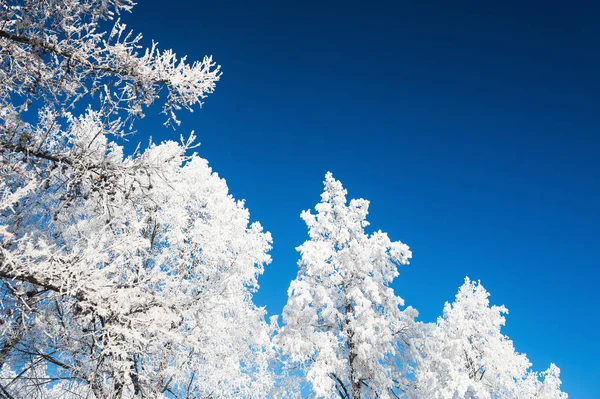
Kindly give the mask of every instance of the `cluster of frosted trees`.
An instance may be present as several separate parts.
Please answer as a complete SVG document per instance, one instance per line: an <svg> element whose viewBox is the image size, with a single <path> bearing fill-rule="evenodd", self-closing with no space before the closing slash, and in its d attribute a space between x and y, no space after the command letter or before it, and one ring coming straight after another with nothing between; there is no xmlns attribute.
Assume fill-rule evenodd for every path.
<svg viewBox="0 0 600 399"><path fill-rule="evenodd" d="M415 322L417 313L389 288L399 265L407 264L412 254L406 244L392 241L384 232L366 233L367 200L347 201L345 188L328 173L316 213L302 212L310 237L300 248L299 274L289 287L289 297L280 325L252 302L259 276L270 259L271 236L257 223L249 223L249 211L229 194L226 183L194 152L194 137L148 145L126 154L122 144L146 109L160 101L167 125L178 126L177 112L196 106L213 91L221 73L209 56L191 65L168 50L142 48L139 36L132 33L116 18L133 7L132 0L15 0L0 4L0 398L274 398L303 397L336 398L559 399L568 396L560 391L559 369L553 365L541 374L533 372L525 355L515 352L511 341L501 332L506 308L489 305L487 291L467 278L452 304L446 304L443 314L434 324Z"/></svg>

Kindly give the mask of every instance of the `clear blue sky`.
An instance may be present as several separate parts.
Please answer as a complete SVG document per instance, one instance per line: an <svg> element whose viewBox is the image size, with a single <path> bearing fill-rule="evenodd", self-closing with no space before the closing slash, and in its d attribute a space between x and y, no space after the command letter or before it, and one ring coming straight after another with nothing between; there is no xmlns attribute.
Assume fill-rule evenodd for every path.
<svg viewBox="0 0 600 399"><path fill-rule="evenodd" d="M308 237L299 213L318 203L324 175L329 169L345 184L350 196L371 200L371 225L410 245L415 255L410 266L403 268L394 289L421 313L421 320L431 321L441 314L444 301L451 300L465 275L478 280L492 293L492 301L510 308L505 332L514 340L517 350L527 353L536 370L545 369L552 360L562 369L563 386L573 399L599 399L600 317L598 257L600 233L600 5L596 2L507 1L503 2L391 1L382 2L326 1L281 2L142 0L133 15L123 17L130 27L194 60L210 53L225 71L215 94L208 98L204 109L183 117L182 134L195 129L203 146L198 150L227 181L235 198L245 198L253 219L261 222L274 236L273 262L262 277L256 301L278 315L285 303L288 284L296 276L296 247ZM151 124L151 118L140 124L140 139L178 137L170 131Z"/></svg>

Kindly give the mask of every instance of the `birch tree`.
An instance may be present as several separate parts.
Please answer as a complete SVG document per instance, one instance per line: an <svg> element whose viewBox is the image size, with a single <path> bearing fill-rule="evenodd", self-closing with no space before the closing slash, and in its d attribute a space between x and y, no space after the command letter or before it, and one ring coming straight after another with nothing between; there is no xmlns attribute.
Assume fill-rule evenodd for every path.
<svg viewBox="0 0 600 399"><path fill-rule="evenodd" d="M306 210L301 216L309 229L309 240L297 248L300 255L298 276L289 286L288 301L283 312L283 327L278 339L282 351L288 358L291 367L300 367L310 385L311 397L354 399L370 397L388 398L397 396L408 383L407 376L410 371L410 348L406 343L416 312L413 308L400 309L404 302L389 285L398 274L397 266L407 264L412 254L408 246L398 241L391 241L387 234L380 231L369 234L365 232L369 202L363 199L354 199L347 203L345 190L340 182L334 179L331 173L326 174L321 202L315 207L316 215Z"/></svg>

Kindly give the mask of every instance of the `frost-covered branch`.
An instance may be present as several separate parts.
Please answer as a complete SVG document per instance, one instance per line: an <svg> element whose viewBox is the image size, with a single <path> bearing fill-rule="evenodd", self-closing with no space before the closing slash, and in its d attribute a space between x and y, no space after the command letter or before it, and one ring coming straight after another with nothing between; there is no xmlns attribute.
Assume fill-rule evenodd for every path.
<svg viewBox="0 0 600 399"><path fill-rule="evenodd" d="M0 10L3 20L0 24L0 63L3 67L0 73L0 81L6 88L0 92L0 103L20 113L36 100L41 99L47 104L59 110L70 109L83 98L97 94L105 117L113 117L121 113L129 119L143 116L143 107L148 107L157 99L162 87L166 89L166 100L162 108L168 123L178 123L176 112L183 108L191 110L194 105L201 105L204 98L213 91L220 76L220 68L208 57L188 65L185 61L186 57L179 58L170 50L160 51L155 43L145 51L140 44L142 37L126 31L126 26L117 20L108 34L99 30L101 19L113 19L115 12L110 10L110 2L56 0L46 3L33 0L23 0L14 5L3 5ZM112 5L117 10L130 10L132 3L120 2ZM108 11L98 12L89 5L98 7ZM15 107L20 101L21 107Z"/></svg>

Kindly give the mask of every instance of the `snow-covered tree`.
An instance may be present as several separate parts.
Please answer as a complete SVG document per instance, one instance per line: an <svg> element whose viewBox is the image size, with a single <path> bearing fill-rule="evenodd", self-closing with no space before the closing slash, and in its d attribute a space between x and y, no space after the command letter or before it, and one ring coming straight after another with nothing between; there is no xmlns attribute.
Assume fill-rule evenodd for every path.
<svg viewBox="0 0 600 399"><path fill-rule="evenodd" d="M559 369L553 365L543 374L544 380L540 381L537 374L530 370L531 364L525 355L516 352L510 339L500 331L505 322L504 314L509 313L504 306L489 306L489 294L481 285L466 278L464 283L460 288L453 303L445 303L443 314L435 324L422 324L423 337L414 340L421 353L416 370L413 397L418 398L445 399L535 399L563 399L568 396L560 391Z"/></svg>
<svg viewBox="0 0 600 399"><path fill-rule="evenodd" d="M264 310L253 305L252 293L257 287L257 278L269 260L270 237L257 222L250 225L248 211L228 193L227 186L193 150L193 138L150 145L127 156L118 139L131 133L131 125L160 94L167 96L163 108L168 123L178 123L174 112L182 108L190 109L212 91L221 73L209 57L190 66L171 52L140 48L141 37L126 32L123 24L112 19L117 13L131 10L131 0L20 0L0 3L0 294L0 396L19 398L59 396L62 389L90 398L136 397L241 398L265 397L273 383L267 363L271 354L269 325L264 321ZM113 29L107 34L101 30L113 20Z"/></svg>
<svg viewBox="0 0 600 399"><path fill-rule="evenodd" d="M142 36L131 33L117 17L133 8L133 0L13 0L0 2L0 398L290 398L296 381L305 379L313 397L355 399L371 397L564 399L556 365L539 375L531 371L526 357L515 353L511 342L500 333L505 308L488 306L487 293L477 284L466 282L453 305L447 305L438 324L415 328L415 309L401 309L404 301L389 288L401 265L412 256L406 244L391 241L384 232L366 233L367 200L346 201L346 191L329 173L315 214L302 212L311 238L300 247L299 276L292 282L277 341L286 369L275 376L270 362L274 352L271 338L276 326L265 321L265 311L251 302L258 278L269 259L271 237L228 192L227 184L195 153L194 137L149 145L135 151L124 150L124 139L134 132L134 122L161 97L167 126L178 126L177 111L192 109L214 90L221 73L210 57L190 64L169 50L142 47ZM275 381L290 374L288 381Z"/></svg>
<svg viewBox="0 0 600 399"><path fill-rule="evenodd" d="M365 231L369 202L363 199L354 199L347 203L345 190L340 182L334 179L331 173L326 174L321 202L315 207L316 215L306 211L300 215L308 226L310 239L297 248L300 254L298 277L290 284L288 301L283 312L283 326L278 338L280 348L289 361L288 367L299 367L304 373L313 397L357 399L369 397L390 398L398 394L407 383L406 376L410 369L410 351L405 341L417 312L410 307L402 311L403 301L389 285L398 274L397 266L408 263L411 253L408 246L398 241L392 242L385 233L378 231L368 235Z"/></svg>

